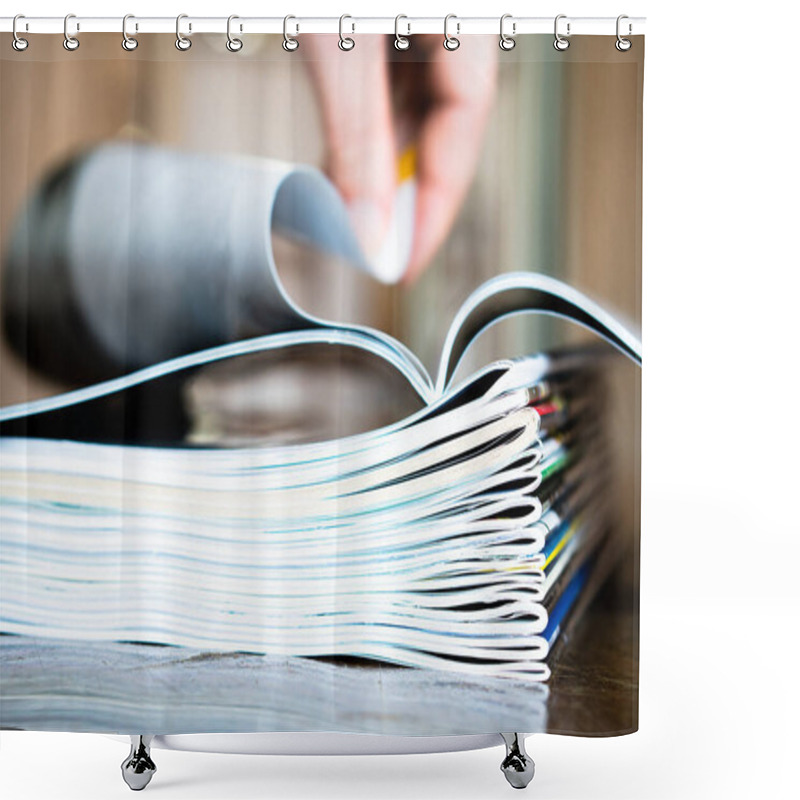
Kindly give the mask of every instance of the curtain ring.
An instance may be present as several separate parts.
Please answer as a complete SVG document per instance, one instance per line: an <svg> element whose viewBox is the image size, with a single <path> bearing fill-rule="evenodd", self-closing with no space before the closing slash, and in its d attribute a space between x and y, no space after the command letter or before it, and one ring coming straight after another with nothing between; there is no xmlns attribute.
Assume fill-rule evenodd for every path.
<svg viewBox="0 0 800 800"><path fill-rule="evenodd" d="M288 52L294 52L299 46L299 42L297 38L289 35L288 30L288 24L289 20L296 20L296 16L288 15L284 17L283 30L283 34L284 40L282 44L284 50ZM296 30L299 34L299 24L296 24Z"/></svg>
<svg viewBox="0 0 800 800"><path fill-rule="evenodd" d="M450 35L448 31L448 24L450 19L457 19L456 14L448 14L444 20L444 36L443 47L449 51L456 51L460 45L460 39ZM460 22L456 21L456 34L460 33Z"/></svg>
<svg viewBox="0 0 800 800"><path fill-rule="evenodd" d="M122 24L122 40L121 45L123 49L129 52L135 50L138 46L138 39L129 36L127 32L127 20L136 18L131 14L127 14L123 17ZM138 24L137 26L136 25L138 31Z"/></svg>
<svg viewBox="0 0 800 800"><path fill-rule="evenodd" d="M512 50L515 46L516 40L512 37L516 35L516 23L512 21L512 35L510 36L504 32L504 24L506 19L512 18L512 14L504 14L500 20L500 35L499 46L501 50L508 51Z"/></svg>
<svg viewBox="0 0 800 800"><path fill-rule="evenodd" d="M74 51L78 49L80 43L78 39L70 35L68 29L69 20L77 18L75 14L67 14L64 19L64 36L63 47L69 51ZM76 31L79 31L79 24L76 23Z"/></svg>
<svg viewBox="0 0 800 800"><path fill-rule="evenodd" d="M350 37L344 37L343 32L343 24L345 19L353 20L349 14L343 14L339 20L339 41L338 46L343 51L349 51L353 49L355 45L354 39ZM352 32L355 33L355 24L353 21L352 26Z"/></svg>
<svg viewBox="0 0 800 800"><path fill-rule="evenodd" d="M179 14L176 19L176 40L175 45L178 50L185 51L189 49L192 44L191 39L186 37L181 33L180 26L181 20L188 18L188 14ZM191 33L191 22L188 29Z"/></svg>
<svg viewBox="0 0 800 800"><path fill-rule="evenodd" d="M234 19L239 19L238 15L232 15L228 17L227 26L227 38L226 47L231 52L239 52L243 47L243 41L238 38L232 37L231 30L231 24ZM242 29L240 25L240 32Z"/></svg>
<svg viewBox="0 0 800 800"><path fill-rule="evenodd" d="M410 45L410 23L407 22L407 32L406 36L401 36L399 32L399 22L402 18L408 20L408 16L402 14L395 17L395 36L394 47L399 51L404 51L409 49Z"/></svg>
<svg viewBox="0 0 800 800"><path fill-rule="evenodd" d="M28 40L20 37L17 31L17 24L19 19L25 19L24 15L18 14L13 18L12 27L12 35L13 33L12 45L15 50L19 52L26 50L29 44Z"/></svg>
<svg viewBox="0 0 800 800"><path fill-rule="evenodd" d="M616 34L617 40L615 44L616 49L621 52L626 52L631 49L632 45L631 39L623 38L621 34L621 20L630 18L626 15L621 15L617 18L616 27ZM629 36L631 32L631 26L629 22Z"/></svg>
<svg viewBox="0 0 800 800"><path fill-rule="evenodd" d="M564 14L560 14L555 17L554 28L554 48L558 51L563 52L570 46L570 41L559 33L559 21L568 17ZM568 37L571 31L571 26L569 22L567 22L566 31Z"/></svg>

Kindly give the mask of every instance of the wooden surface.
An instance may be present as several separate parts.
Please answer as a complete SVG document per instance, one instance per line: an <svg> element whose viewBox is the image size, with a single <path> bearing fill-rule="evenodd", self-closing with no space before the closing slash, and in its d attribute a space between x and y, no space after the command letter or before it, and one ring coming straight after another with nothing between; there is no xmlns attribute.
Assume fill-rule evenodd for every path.
<svg viewBox="0 0 800 800"><path fill-rule="evenodd" d="M638 619L636 598L638 593L633 586L633 555L629 554L620 564L594 600L582 619L554 652L553 674L548 684L549 692L547 732L592 735L615 735L633 732L638 729Z"/></svg>

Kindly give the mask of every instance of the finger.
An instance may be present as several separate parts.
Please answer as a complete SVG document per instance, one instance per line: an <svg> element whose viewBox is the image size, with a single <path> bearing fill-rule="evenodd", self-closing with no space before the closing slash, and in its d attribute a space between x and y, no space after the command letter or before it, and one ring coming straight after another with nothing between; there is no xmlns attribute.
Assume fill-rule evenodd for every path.
<svg viewBox="0 0 800 800"><path fill-rule="evenodd" d="M361 36L352 52L342 53L337 46L338 36L316 35L308 38L308 46L312 53L309 64L312 78L318 93L327 148L327 172L346 202L357 234L367 257L374 256L382 244L391 214L396 182L396 158L384 36Z"/></svg>
<svg viewBox="0 0 800 800"><path fill-rule="evenodd" d="M431 54L432 103L421 128L418 141L417 190L414 239L408 268L404 280L413 281L427 265L446 238L471 183L480 153L484 130L495 92L497 65L495 37L472 37L456 51L446 51L439 45Z"/></svg>

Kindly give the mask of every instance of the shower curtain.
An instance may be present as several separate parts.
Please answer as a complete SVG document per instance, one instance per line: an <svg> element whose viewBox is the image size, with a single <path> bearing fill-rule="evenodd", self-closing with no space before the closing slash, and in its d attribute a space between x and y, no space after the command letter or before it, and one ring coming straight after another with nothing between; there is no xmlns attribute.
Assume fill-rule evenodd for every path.
<svg viewBox="0 0 800 800"><path fill-rule="evenodd" d="M0 723L3 728L124 733L331 731L410 735L467 734L512 731L613 735L637 729L641 255L641 119L644 41L619 49L614 36L574 36L565 49L550 35L498 36L360 35L344 25L343 34L267 34L147 34L122 47L119 33L32 37L24 50L0 36L0 315Z"/></svg>

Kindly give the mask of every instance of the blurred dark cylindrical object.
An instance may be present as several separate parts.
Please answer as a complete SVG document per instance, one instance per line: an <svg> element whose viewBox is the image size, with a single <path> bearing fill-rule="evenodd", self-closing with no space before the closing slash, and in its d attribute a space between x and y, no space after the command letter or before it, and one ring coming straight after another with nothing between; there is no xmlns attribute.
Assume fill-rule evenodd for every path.
<svg viewBox="0 0 800 800"><path fill-rule="evenodd" d="M325 248L333 230L339 241L331 243L343 256L358 259L357 245L348 230L334 189L317 173L263 160L202 155L132 143L114 143L79 156L53 174L34 192L14 229L3 267L3 314L5 333L11 345L31 366L70 383L107 378L172 357L253 335L310 326L285 298L272 268L271 223Z"/></svg>

